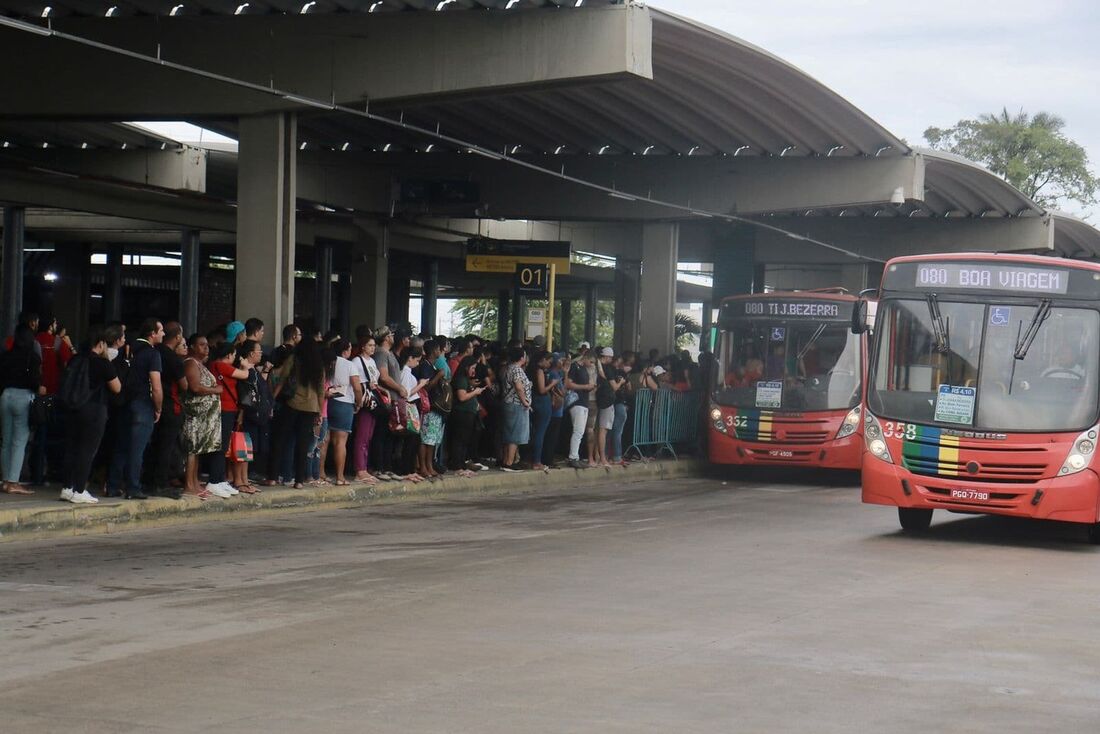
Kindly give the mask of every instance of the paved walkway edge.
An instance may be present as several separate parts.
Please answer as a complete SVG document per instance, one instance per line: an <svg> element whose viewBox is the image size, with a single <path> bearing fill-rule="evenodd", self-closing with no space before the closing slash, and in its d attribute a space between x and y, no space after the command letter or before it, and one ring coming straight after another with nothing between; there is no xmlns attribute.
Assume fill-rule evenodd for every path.
<svg viewBox="0 0 1100 734"><path fill-rule="evenodd" d="M468 479L449 476L435 482L380 482L376 485L358 484L301 489L270 487L256 495L240 495L231 499L202 502L189 496L179 501L161 498L137 501L112 501L90 506L59 502L54 507L37 503L21 506L9 504L0 510L0 542L31 539L113 533L148 527L249 517L267 512L304 511L408 500L440 498L450 495L523 493L536 490L561 489L610 482L616 485L653 480L701 475L707 462L689 459L630 464L628 468L558 469L549 472L505 473L494 471Z"/></svg>

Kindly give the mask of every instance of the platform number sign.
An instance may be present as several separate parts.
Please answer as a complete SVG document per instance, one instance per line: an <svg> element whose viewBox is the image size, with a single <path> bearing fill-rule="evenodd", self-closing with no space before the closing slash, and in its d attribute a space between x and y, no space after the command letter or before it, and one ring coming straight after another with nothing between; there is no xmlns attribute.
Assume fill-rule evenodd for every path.
<svg viewBox="0 0 1100 734"><path fill-rule="evenodd" d="M540 263L520 263L516 265L515 286L518 294L530 298L544 299L548 297L549 290L550 270L549 265Z"/></svg>

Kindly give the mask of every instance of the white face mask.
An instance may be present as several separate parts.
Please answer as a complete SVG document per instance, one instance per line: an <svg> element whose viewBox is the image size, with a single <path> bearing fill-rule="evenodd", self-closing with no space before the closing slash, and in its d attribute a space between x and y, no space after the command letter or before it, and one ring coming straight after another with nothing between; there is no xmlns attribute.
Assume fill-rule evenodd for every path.
<svg viewBox="0 0 1100 734"><path fill-rule="evenodd" d="M118 356L119 350L116 348L108 347L106 351L108 359L112 361Z"/></svg>

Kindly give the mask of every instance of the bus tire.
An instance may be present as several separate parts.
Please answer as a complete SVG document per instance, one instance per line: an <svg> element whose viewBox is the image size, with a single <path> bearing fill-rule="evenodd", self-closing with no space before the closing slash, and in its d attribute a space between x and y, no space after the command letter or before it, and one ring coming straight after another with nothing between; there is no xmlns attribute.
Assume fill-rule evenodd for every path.
<svg viewBox="0 0 1100 734"><path fill-rule="evenodd" d="M1087 524L1086 537L1089 544L1100 545L1100 523Z"/></svg>
<svg viewBox="0 0 1100 734"><path fill-rule="evenodd" d="M919 532L927 530L930 526L933 513L933 509L909 508L898 507L899 522L903 530L909 532Z"/></svg>

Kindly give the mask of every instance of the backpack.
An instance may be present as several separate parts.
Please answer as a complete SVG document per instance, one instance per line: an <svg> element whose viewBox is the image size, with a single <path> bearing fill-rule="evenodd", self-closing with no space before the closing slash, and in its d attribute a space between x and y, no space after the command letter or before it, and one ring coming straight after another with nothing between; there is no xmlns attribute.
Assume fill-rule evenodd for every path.
<svg viewBox="0 0 1100 734"><path fill-rule="evenodd" d="M90 358L86 355L78 355L71 360L63 374L58 395L62 408L70 411L77 410L91 402L97 391L92 390L90 384Z"/></svg>
<svg viewBox="0 0 1100 734"><path fill-rule="evenodd" d="M430 390L428 395L432 410L444 416L448 416L451 412L453 407L453 391L450 381L441 378L434 387Z"/></svg>

